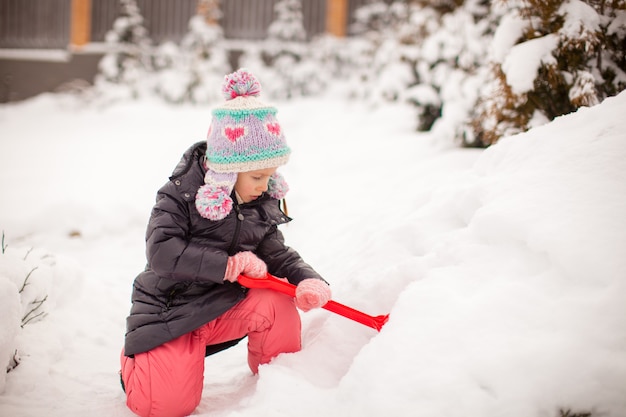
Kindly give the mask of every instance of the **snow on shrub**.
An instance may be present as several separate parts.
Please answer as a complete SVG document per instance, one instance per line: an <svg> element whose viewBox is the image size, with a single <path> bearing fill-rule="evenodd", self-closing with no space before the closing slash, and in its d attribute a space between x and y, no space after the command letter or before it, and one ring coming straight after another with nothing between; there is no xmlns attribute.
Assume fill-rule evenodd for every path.
<svg viewBox="0 0 626 417"><path fill-rule="evenodd" d="M0 393L4 392L6 381L6 374L19 365L20 359L19 351L28 350L28 346L19 346L18 337L26 326L43 320L66 296L71 295L80 275L77 267L72 264L67 264L59 258L44 250L26 247L18 247L8 244L3 233L0 256L0 315L3 319L0 323L0 359L6 368L6 372L0 372Z"/></svg>

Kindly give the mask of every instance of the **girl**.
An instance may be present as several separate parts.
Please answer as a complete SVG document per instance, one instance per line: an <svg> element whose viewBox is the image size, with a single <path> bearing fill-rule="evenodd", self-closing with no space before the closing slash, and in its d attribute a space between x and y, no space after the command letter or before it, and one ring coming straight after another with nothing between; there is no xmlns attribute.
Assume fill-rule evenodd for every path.
<svg viewBox="0 0 626 417"><path fill-rule="evenodd" d="M282 352L295 352L301 349L300 320L296 307L304 311L323 306L331 297L329 286L313 268L303 261L297 252L286 245L278 226L291 220L279 207L288 187L276 169L287 162L290 152L273 108L259 101L260 85L253 75L243 68L225 77L222 89L227 101L213 111L207 141L195 144L184 154L169 180L158 192L147 229L146 239L147 267L134 281L131 307L121 360L121 377L129 409L141 416L185 416L193 412L201 400L205 356L227 348L248 336L248 365L255 375L260 367ZM236 282L240 274L263 280L267 272L286 279L297 286L295 299L267 289L246 289Z"/></svg>

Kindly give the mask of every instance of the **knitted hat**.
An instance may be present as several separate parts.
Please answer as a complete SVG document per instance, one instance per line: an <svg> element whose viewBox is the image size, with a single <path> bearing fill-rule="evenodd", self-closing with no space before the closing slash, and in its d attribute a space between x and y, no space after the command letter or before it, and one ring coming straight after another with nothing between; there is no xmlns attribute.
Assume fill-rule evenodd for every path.
<svg viewBox="0 0 626 417"><path fill-rule="evenodd" d="M220 220L226 217L232 209L233 202L230 196L237 179L237 173L276 167L286 164L289 158L290 150L286 143L281 127L275 117L277 112L276 108L263 103L257 99L262 88L256 78L244 68L224 77L222 92L227 101L212 111L212 120L207 136L206 166L207 170L204 180L205 184L199 188L196 197L196 207L202 216L211 220ZM274 198L282 199L289 188L280 174L276 173L270 179L267 192Z"/></svg>

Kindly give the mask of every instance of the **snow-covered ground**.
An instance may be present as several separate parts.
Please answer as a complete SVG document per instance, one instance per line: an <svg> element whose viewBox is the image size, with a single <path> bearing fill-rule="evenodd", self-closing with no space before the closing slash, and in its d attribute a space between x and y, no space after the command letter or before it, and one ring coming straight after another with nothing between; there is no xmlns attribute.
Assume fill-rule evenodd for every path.
<svg viewBox="0 0 626 417"><path fill-rule="evenodd" d="M254 378L247 369L245 343L207 359L204 396L196 416L458 416L557 417L561 409L607 417L626 416L626 92L593 108L586 108L481 151L446 146L413 132L413 110L395 104L372 109L330 97L275 103L294 156L281 171L290 184L289 211L295 221L283 228L287 241L332 283L334 299L373 315L392 314L381 333L324 310L303 314L303 351L276 358ZM0 262L0 352L3 365L17 348L21 360L0 385L0 416L129 416L117 374L132 281L145 264L143 233L156 190L166 180L185 148L204 138L210 118L210 107L170 106L147 100L98 109L62 97L47 95L23 103L0 106L0 228L5 234ZM47 294L45 315L19 328L19 320L29 309L23 298L40 299ZM19 300L18 291L30 270L29 282Z"/></svg>

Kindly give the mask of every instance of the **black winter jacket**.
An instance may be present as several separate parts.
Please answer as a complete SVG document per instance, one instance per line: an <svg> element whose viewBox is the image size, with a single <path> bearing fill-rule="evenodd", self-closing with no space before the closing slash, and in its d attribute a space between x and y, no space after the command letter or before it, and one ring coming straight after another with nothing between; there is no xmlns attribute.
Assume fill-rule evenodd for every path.
<svg viewBox="0 0 626 417"><path fill-rule="evenodd" d="M313 268L303 261L297 252L284 244L283 234L276 227L291 220L281 211L278 200L265 195L252 202L238 205L233 195L234 208L224 220L212 221L201 217L195 207L195 194L204 181L203 160L207 143L199 142L186 151L167 183L158 192L147 228L146 237L147 268L136 277L133 287L131 312L127 319L127 331L125 339L125 355L129 356L150 350L206 324L231 308L246 296L247 290L238 284L223 281L228 257L240 251L252 251L267 264L268 270L273 275L287 278L293 285L307 278L321 278Z"/></svg>

